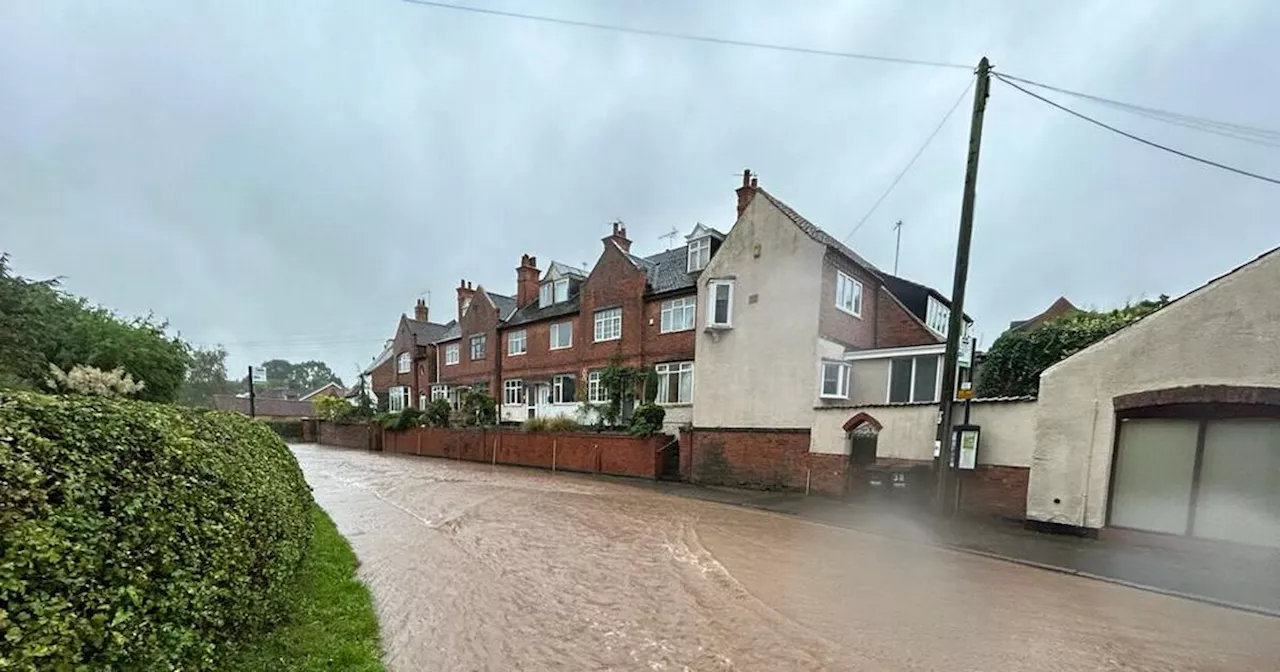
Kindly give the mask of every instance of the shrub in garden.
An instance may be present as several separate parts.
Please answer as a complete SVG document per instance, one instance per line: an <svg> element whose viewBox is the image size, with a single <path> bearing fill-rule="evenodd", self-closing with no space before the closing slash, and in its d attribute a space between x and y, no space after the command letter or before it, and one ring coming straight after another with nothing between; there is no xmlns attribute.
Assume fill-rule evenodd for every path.
<svg viewBox="0 0 1280 672"><path fill-rule="evenodd" d="M53 397L30 393L0 392L0 634L0 669L202 669L212 667L236 641L270 627L285 609L295 574L310 542L312 498L294 457L268 426L239 415L99 397Z"/></svg>
<svg viewBox="0 0 1280 672"><path fill-rule="evenodd" d="M379 419L380 425L385 429L395 431L402 431L419 425L422 414L417 408L409 407L397 412L393 412L381 415Z"/></svg>
<svg viewBox="0 0 1280 672"><path fill-rule="evenodd" d="M432 427L448 427L452 410L451 406L448 400L444 399L436 399L428 404L427 408L422 411L420 421L423 426Z"/></svg>
<svg viewBox="0 0 1280 672"><path fill-rule="evenodd" d="M318 417L328 421L340 421L353 414L357 408L340 397L325 395L312 399L313 410Z"/></svg>
<svg viewBox="0 0 1280 672"><path fill-rule="evenodd" d="M639 436L649 436L658 433L662 430L665 413L665 409L657 404L645 403L637 407L634 412L629 429L631 434Z"/></svg>
<svg viewBox="0 0 1280 672"><path fill-rule="evenodd" d="M522 429L527 432L538 432L547 431L548 427L548 419L545 417L532 417L534 418L529 418L522 423Z"/></svg>
<svg viewBox="0 0 1280 672"><path fill-rule="evenodd" d="M567 432L578 431L582 429L582 425L573 418L564 416L557 416L555 417L547 418L546 427L546 431L552 431Z"/></svg>

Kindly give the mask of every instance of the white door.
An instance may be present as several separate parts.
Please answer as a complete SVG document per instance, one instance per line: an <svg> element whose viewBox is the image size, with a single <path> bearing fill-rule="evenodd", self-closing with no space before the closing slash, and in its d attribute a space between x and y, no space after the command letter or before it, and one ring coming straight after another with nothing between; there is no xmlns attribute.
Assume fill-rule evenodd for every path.
<svg viewBox="0 0 1280 672"><path fill-rule="evenodd" d="M1268 419L1211 420L1207 426L1192 534L1199 537L1275 547L1280 547L1280 420Z"/></svg>
<svg viewBox="0 0 1280 672"><path fill-rule="evenodd" d="M1186 534L1190 509L1199 421L1174 419L1122 419L1112 490L1110 525L1174 534Z"/></svg>

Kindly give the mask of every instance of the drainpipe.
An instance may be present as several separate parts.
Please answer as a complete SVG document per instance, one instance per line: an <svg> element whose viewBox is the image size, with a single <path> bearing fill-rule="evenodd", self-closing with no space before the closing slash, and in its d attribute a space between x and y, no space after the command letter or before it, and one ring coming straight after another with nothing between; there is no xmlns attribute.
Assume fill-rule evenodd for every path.
<svg viewBox="0 0 1280 672"><path fill-rule="evenodd" d="M1091 425L1091 432L1083 488L1081 495L1082 507L1080 522L1080 527L1086 527L1088 510L1089 494L1089 484L1091 479L1092 465L1096 443L1096 433L1099 410L1099 401L1096 397L1093 401L1093 411Z"/></svg>

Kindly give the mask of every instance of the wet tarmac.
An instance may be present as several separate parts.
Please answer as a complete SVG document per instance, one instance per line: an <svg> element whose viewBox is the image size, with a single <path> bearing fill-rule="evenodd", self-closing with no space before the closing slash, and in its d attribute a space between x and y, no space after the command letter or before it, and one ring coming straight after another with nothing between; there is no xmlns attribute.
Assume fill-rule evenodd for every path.
<svg viewBox="0 0 1280 672"><path fill-rule="evenodd" d="M584 476L298 444L294 449L319 502L332 516L361 559L360 574L374 592L390 670L1120 670L1280 671L1280 620L750 509L668 495Z"/></svg>

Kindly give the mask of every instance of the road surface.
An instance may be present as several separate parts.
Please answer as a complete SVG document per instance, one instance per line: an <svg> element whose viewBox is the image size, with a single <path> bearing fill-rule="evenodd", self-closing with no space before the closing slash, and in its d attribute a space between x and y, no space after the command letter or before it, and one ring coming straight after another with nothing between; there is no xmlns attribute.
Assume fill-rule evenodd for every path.
<svg viewBox="0 0 1280 672"><path fill-rule="evenodd" d="M676 497L583 476L298 444L294 449L318 502L330 513L361 559L360 575L373 590L390 670L974 670L1155 670L1274 671L1280 668L1280 620L749 509Z"/></svg>

